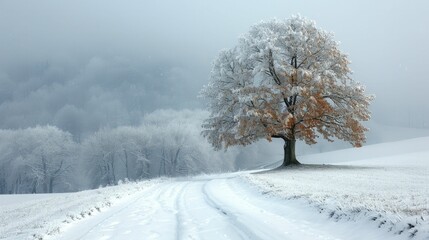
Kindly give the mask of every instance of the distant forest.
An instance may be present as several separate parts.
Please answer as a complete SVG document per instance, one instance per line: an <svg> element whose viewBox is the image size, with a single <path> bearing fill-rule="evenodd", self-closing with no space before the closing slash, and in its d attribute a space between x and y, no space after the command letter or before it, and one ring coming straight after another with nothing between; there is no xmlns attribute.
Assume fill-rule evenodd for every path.
<svg viewBox="0 0 429 240"><path fill-rule="evenodd" d="M12 130L0 130L0 194L41 193L64 192L95 188L108 185L114 185L122 181L130 181L165 176L171 177L234 170L235 166L234 160L237 155L237 151L215 152L201 135L201 122L195 111L172 111L164 110L147 115L140 126L129 127L105 128L91 134L80 142L75 141L71 133L62 130L54 126L39 126L31 128ZM196 112L203 117L207 112Z"/></svg>

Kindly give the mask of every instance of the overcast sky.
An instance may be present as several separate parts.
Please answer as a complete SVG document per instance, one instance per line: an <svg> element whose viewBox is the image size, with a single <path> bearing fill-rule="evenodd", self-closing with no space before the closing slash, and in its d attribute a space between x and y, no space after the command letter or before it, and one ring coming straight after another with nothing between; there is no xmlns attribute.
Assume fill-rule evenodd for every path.
<svg viewBox="0 0 429 240"><path fill-rule="evenodd" d="M274 18L287 18L296 13L316 21L318 26L335 34L335 39L341 42L341 49L349 54L354 72L354 79L365 84L369 93L374 93L377 97L372 107L374 119L381 123L429 127L429 105L426 100L428 90L429 42L429 2L424 0L416 1L369 0L343 1L303 1L211 0L167 0L151 1L75 0L63 1L51 0L31 1L1 0L0 8L0 128L13 128L33 126L40 124L54 124L77 134L95 130L102 126L138 124L143 114L159 108L198 108L202 106L196 96L200 88L207 83L213 59L221 49L233 47L240 35L246 33L251 25L263 20Z"/></svg>

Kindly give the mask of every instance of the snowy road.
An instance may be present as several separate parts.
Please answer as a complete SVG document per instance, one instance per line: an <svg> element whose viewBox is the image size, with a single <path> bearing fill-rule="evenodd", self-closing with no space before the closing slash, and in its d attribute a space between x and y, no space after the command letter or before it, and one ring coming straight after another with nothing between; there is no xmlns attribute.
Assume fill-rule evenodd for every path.
<svg viewBox="0 0 429 240"><path fill-rule="evenodd" d="M328 220L307 206L294 204L288 204L284 201L268 199L236 178L230 177L212 179L202 179L190 181L180 181L163 183L158 187L149 189L138 194L133 198L98 215L84 220L68 228L59 238L64 239L186 239L326 239L361 239L366 236L353 234L353 229L345 229L348 231L339 231L338 226L333 222L326 224Z"/></svg>

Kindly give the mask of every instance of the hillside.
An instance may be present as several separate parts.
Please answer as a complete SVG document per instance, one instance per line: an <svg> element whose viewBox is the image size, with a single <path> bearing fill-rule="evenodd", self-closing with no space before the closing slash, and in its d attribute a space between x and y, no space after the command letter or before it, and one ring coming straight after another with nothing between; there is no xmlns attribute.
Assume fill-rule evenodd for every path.
<svg viewBox="0 0 429 240"><path fill-rule="evenodd" d="M264 172L258 174L246 175L245 179L267 195L290 200L303 200L317 209L322 213L335 221L354 221L361 222L374 221L372 225L397 235L404 235L418 239L426 239L429 235L429 149L429 138L425 137L394 142L371 145L356 149L347 149L303 156L299 160L307 165L293 167L283 170Z"/></svg>
<svg viewBox="0 0 429 240"><path fill-rule="evenodd" d="M164 179L122 184L118 186L74 193L25 195L0 195L0 239L140 239L143 235L151 239L310 239L375 239L429 239L429 162L428 137L387 143L371 145L357 149L347 149L299 157L304 165L273 171L262 170L171 179Z"/></svg>

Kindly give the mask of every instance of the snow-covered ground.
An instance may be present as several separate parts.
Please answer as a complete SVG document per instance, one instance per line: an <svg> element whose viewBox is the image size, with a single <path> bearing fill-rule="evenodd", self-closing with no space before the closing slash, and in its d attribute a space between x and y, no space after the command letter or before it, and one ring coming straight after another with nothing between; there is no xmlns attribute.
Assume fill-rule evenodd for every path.
<svg viewBox="0 0 429 240"><path fill-rule="evenodd" d="M243 176L243 178L268 195L290 200L295 199L305 200L323 214L335 221L362 221L369 220L374 222L374 226L393 234L420 239L429 239L429 137L372 145L357 149L349 149L304 156L299 158L303 163L314 164L290 168L286 170L268 172ZM331 165L321 165L327 162Z"/></svg>
<svg viewBox="0 0 429 240"><path fill-rule="evenodd" d="M138 195L137 193L146 191L159 184L160 180L135 183L128 183L117 186L85 191L74 193L50 194L29 194L7 195L0 195L0 239L44 239L50 236L55 236L64 231L65 228L84 219L98 215L110 209L133 200Z"/></svg>
<svg viewBox="0 0 429 240"><path fill-rule="evenodd" d="M349 149L300 157L301 162L315 164L289 168L285 170L253 173L246 172L124 184L119 186L75 193L44 195L0 195L0 239L170 239L359 239L429 239L429 148L429 137L368 146L358 149Z"/></svg>

